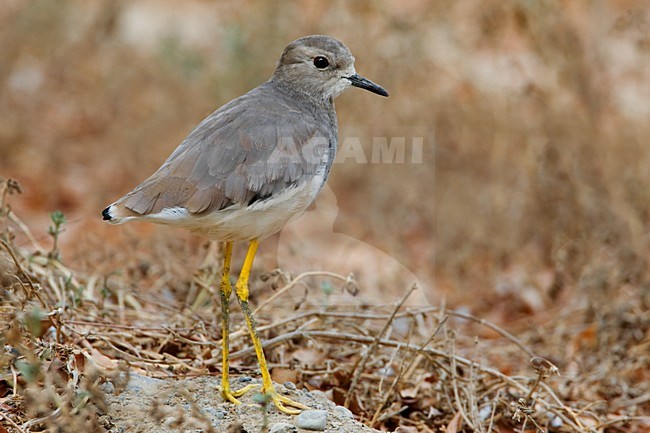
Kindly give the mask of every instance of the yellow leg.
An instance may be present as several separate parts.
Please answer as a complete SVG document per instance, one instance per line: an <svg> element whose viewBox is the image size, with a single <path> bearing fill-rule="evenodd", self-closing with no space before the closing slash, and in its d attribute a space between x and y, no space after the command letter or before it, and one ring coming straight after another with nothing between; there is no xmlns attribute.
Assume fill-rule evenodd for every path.
<svg viewBox="0 0 650 433"><path fill-rule="evenodd" d="M232 242L226 242L225 247L224 262L220 287L220 291L222 314L222 375L220 391L224 399L236 404L242 404L235 398L242 395L250 389L257 387L257 385L249 385L238 391L233 392L230 387L229 380L229 361L228 357L229 351L229 301L232 291L232 287L230 281L230 266L233 246Z"/></svg>
<svg viewBox="0 0 650 433"><path fill-rule="evenodd" d="M255 322L248 301L249 293L248 284L250 272L259 242L253 239L250 244L240 276L236 284L236 294L244 314L245 318L258 360L261 372L263 384L262 387L262 393L270 395L271 399L279 410L288 414L298 414L301 410L310 409L303 404L293 401L286 397L279 395L274 386L268 369L261 342L257 332ZM294 408L286 407L290 406Z"/></svg>

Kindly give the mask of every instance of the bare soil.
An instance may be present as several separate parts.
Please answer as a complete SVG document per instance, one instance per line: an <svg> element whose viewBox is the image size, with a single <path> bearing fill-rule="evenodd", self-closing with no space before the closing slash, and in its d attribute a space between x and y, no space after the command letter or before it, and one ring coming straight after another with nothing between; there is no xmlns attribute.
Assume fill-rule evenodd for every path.
<svg viewBox="0 0 650 433"><path fill-rule="evenodd" d="M224 402L217 390L219 380L212 377L205 377L182 380L163 380L132 374L128 379L128 384L119 392L111 382L106 382L102 387L107 391L106 402L108 406L108 412L100 417L100 423L111 433L141 433L154 431L162 433L174 433L181 431L190 433L209 432L246 432L250 433L267 432L280 423L296 426L295 432L307 432L296 425L296 417L284 414L272 407L267 409L253 401L254 392L249 393L241 398L242 405L236 406L228 402ZM314 409L327 411L327 424L324 433L370 433L378 431L367 427L352 418L350 412L334 404L320 391L297 390L293 384L289 384L290 390L282 385L277 385L278 391L287 396ZM233 382L235 388L260 381L243 376Z"/></svg>

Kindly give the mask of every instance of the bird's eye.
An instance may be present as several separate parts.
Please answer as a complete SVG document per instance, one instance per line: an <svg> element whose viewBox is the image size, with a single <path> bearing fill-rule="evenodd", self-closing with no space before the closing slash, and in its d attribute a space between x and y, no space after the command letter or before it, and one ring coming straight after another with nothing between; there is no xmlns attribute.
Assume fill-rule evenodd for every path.
<svg viewBox="0 0 650 433"><path fill-rule="evenodd" d="M323 69L329 66L329 63L328 59L322 56L318 56L313 59L313 63L315 67L319 69Z"/></svg>

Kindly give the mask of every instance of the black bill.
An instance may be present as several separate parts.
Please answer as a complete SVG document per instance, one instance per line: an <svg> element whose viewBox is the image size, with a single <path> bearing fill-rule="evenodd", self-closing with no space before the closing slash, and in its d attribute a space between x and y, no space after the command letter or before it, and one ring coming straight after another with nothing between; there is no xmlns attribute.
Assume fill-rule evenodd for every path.
<svg viewBox="0 0 650 433"><path fill-rule="evenodd" d="M383 88L377 84L357 74L351 76L346 78L351 81L352 86L358 87L369 91L385 97L389 96L388 92Z"/></svg>

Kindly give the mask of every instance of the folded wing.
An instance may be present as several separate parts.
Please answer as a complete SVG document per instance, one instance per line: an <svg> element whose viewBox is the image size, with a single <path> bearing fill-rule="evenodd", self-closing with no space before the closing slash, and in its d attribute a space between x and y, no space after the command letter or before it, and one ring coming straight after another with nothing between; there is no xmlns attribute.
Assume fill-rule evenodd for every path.
<svg viewBox="0 0 650 433"><path fill-rule="evenodd" d="M245 207L256 201L269 198L289 187L307 181L316 174L321 164L323 154L328 152L336 138L329 135L321 119L313 117L294 106L295 102L274 91L271 86L261 86L222 107L199 124L172 154L157 172L117 202L115 207L128 209L130 215L141 216L156 214L165 209L184 208L191 214L200 215L221 210L233 206Z"/></svg>

